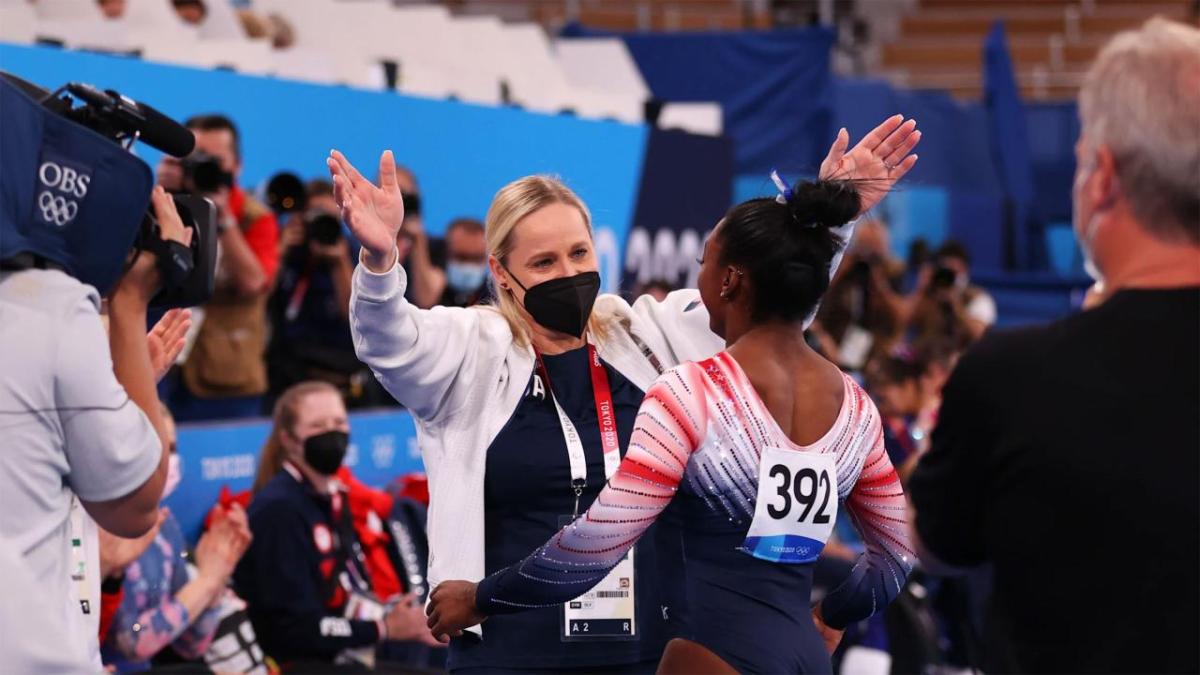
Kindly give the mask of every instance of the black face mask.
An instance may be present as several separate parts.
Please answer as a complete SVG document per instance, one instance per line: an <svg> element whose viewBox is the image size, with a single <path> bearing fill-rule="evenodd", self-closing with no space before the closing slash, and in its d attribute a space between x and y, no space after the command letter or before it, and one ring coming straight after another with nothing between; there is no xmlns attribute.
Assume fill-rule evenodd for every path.
<svg viewBox="0 0 1200 675"><path fill-rule="evenodd" d="M319 473L327 476L334 474L341 466L348 447L349 436L347 433L335 430L309 437L305 440L303 445L305 462L313 469Z"/></svg>
<svg viewBox="0 0 1200 675"><path fill-rule="evenodd" d="M528 289L509 271L510 277L526 291L524 302L525 308L534 320L544 327L580 338L584 332L600 287L600 275L596 272L585 272L574 276L551 279Z"/></svg>

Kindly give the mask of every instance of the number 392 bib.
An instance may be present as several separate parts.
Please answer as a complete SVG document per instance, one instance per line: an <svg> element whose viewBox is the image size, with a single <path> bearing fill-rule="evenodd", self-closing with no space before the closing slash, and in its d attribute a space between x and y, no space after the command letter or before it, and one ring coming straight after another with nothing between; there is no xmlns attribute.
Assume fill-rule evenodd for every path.
<svg viewBox="0 0 1200 675"><path fill-rule="evenodd" d="M748 554L768 561L791 564L811 563L816 560L831 534L836 520L838 501L835 459L832 453L821 454L767 447L761 456L755 514L742 548Z"/></svg>

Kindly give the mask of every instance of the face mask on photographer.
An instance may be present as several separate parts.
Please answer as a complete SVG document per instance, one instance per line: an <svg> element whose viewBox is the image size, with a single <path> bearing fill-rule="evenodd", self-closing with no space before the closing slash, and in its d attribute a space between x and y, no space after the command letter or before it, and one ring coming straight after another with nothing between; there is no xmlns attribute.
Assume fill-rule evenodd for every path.
<svg viewBox="0 0 1200 675"><path fill-rule="evenodd" d="M446 272L447 285L453 290L462 293L474 291L482 286L486 278L487 266L483 263L471 263L451 261L447 263Z"/></svg>
<svg viewBox="0 0 1200 675"><path fill-rule="evenodd" d="M349 442L349 435L341 431L334 430L308 437L303 443L304 460L312 469L325 476L333 475L341 466L347 451Z"/></svg>
<svg viewBox="0 0 1200 675"><path fill-rule="evenodd" d="M544 327L576 337L582 337L600 288L600 275L594 271L548 280L528 289L506 268L511 278L525 291L524 306L526 310L535 321Z"/></svg>

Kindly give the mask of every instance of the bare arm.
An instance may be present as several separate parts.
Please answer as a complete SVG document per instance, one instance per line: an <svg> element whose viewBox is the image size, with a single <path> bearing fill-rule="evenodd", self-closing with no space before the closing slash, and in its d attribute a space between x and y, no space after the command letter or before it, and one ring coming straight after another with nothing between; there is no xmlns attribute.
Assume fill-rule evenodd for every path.
<svg viewBox="0 0 1200 675"><path fill-rule="evenodd" d="M158 450L160 454L157 469L139 488L124 496L113 500L98 502L83 501L84 507L101 527L119 536L133 538L139 537L153 527L158 518L158 508L166 475L168 452L164 425L159 410L145 329L146 302L119 288L110 305L110 347L116 379L150 421L159 439Z"/></svg>
<svg viewBox="0 0 1200 675"><path fill-rule="evenodd" d="M119 536L135 538L152 528L159 519L158 507L167 470L168 444L157 395L155 375L145 330L148 302L158 290L159 282L155 258L143 252L116 288L110 306L110 327L109 342L115 378L130 399L142 412L153 427L158 439L157 450L159 455L156 469L140 487L116 499L91 501L81 499L85 508L101 527ZM192 232L184 228L170 196L160 188L156 188L152 198L164 238L189 243Z"/></svg>

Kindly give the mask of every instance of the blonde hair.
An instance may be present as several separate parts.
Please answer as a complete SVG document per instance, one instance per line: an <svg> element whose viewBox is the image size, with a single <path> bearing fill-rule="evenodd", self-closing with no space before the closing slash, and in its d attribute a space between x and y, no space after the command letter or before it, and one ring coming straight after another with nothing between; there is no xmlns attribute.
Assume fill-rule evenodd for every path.
<svg viewBox="0 0 1200 675"><path fill-rule="evenodd" d="M531 175L511 182L497 192L487 213L485 223L485 236L488 253L504 264L513 247L513 231L521 220L544 207L553 204L562 204L576 208L582 215L590 240L593 236L591 215L587 207L579 197L558 178L545 175ZM494 300L493 307L507 320L515 343L523 347L530 345L530 330L520 311L519 305L511 289L500 288L495 278L490 276ZM594 311L588 322L588 330L596 341L603 340L608 334L608 321L600 317Z"/></svg>
<svg viewBox="0 0 1200 675"><path fill-rule="evenodd" d="M275 404L273 411L273 423L271 431L261 451L252 492L257 493L281 471L285 456L285 451L281 438L283 433L294 433L298 420L300 403L309 395L320 392L328 392L340 396L338 390L327 382L307 381L295 385L285 390Z"/></svg>

